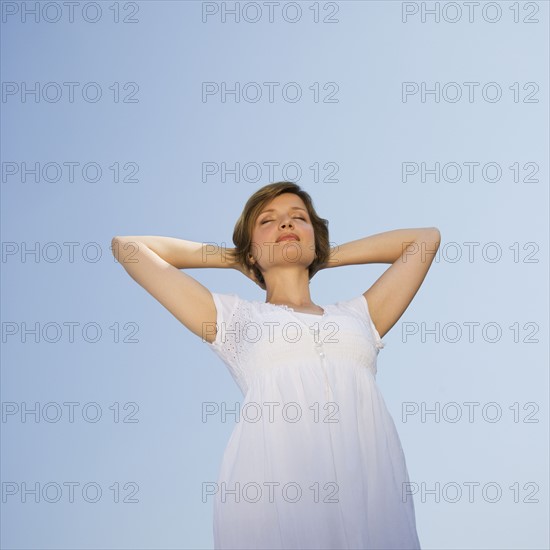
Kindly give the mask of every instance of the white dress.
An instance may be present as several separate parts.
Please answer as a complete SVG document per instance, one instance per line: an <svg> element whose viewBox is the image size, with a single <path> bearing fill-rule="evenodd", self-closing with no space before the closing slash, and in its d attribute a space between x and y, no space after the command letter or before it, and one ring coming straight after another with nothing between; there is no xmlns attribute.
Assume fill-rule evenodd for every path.
<svg viewBox="0 0 550 550"><path fill-rule="evenodd" d="M362 294L352 299L324 306L322 315L297 312L288 306L245 300L234 294L212 293L217 310L217 333L214 343L205 342L224 362L244 396L236 415L238 419L224 453L217 484L211 492L214 505L214 540L216 549L420 549L416 530L414 504L408 488L409 479L404 455L395 425L376 383L377 355L385 345L371 320L366 299ZM235 421L234 413L225 421ZM226 406L235 410L235 403Z"/></svg>

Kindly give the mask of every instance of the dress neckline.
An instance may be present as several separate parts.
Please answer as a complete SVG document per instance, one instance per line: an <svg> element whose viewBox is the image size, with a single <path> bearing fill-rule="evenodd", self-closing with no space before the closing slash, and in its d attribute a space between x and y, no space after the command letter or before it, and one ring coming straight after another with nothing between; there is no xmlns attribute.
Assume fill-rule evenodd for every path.
<svg viewBox="0 0 550 550"><path fill-rule="evenodd" d="M327 306L318 306L323 309L323 313L319 314L315 313L303 312L297 311L291 307L284 304L273 304L268 302L264 302L264 304L268 305L273 307L282 308L295 314L308 315L317 317L321 318L326 316L327 314Z"/></svg>

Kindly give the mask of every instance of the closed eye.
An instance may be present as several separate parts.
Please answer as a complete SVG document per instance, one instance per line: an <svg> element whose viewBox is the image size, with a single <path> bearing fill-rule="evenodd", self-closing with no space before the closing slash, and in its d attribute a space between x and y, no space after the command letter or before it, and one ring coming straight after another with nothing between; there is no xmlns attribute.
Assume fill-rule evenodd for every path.
<svg viewBox="0 0 550 550"><path fill-rule="evenodd" d="M265 220L261 222L260 221L260 225L262 225L269 222L269 221L273 221L271 220ZM307 220L303 217L295 217L296 219L300 219L304 221L305 221Z"/></svg>

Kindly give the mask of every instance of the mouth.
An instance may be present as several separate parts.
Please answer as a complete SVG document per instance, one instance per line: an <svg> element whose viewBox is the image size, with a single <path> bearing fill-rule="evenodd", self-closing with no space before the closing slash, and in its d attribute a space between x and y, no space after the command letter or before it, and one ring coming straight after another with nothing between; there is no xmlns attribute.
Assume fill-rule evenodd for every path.
<svg viewBox="0 0 550 550"><path fill-rule="evenodd" d="M295 235L286 235L281 237L275 242L290 241L299 241L299 238Z"/></svg>

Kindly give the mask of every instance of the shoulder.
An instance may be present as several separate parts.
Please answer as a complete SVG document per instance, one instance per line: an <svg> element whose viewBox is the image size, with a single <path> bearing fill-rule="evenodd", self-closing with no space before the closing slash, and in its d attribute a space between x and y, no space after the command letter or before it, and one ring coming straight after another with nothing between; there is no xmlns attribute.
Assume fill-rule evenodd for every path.
<svg viewBox="0 0 550 550"><path fill-rule="evenodd" d="M231 293L211 292L218 314L218 318L220 315L225 318L242 306L246 301L241 298L240 296L235 293Z"/></svg>
<svg viewBox="0 0 550 550"><path fill-rule="evenodd" d="M229 293L211 292L218 314L218 319L227 320L232 317L246 317L256 305L253 301L244 298L235 293Z"/></svg>
<svg viewBox="0 0 550 550"><path fill-rule="evenodd" d="M357 295L350 299L340 301L335 304L335 307L339 308L339 309L354 313L361 317L370 321L372 320L370 313L369 304L363 292L362 294Z"/></svg>
<svg viewBox="0 0 550 550"><path fill-rule="evenodd" d="M363 313L365 306L366 302L365 298L363 294L361 294L349 299L341 300L333 304L333 307L340 309L344 309L354 311L358 313Z"/></svg>
<svg viewBox="0 0 550 550"><path fill-rule="evenodd" d="M340 310L361 320L365 325L369 327L375 345L377 349L381 349L385 347L385 343L382 339L372 319L367 299L364 293L362 293L350 299L338 302L335 304Z"/></svg>

